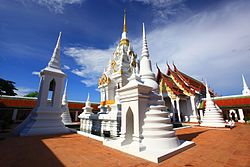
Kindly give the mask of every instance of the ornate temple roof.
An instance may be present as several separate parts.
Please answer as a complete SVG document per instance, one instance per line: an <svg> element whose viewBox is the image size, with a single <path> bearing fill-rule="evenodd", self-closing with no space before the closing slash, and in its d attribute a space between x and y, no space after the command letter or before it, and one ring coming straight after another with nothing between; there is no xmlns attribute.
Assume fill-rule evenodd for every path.
<svg viewBox="0 0 250 167"><path fill-rule="evenodd" d="M178 70L176 66L173 63L174 69L174 70L177 74L184 82L185 83L191 88L198 92L204 92L205 94L206 87L205 89L205 85L201 82L189 76Z"/></svg>
<svg viewBox="0 0 250 167"><path fill-rule="evenodd" d="M161 72L157 66L158 70L157 80L160 85L160 83L161 79L165 82L166 86L170 88L173 93L177 96L183 95L190 96L197 94L205 94L206 91L205 86L203 83L189 76L178 70L176 66L174 64L174 69L173 71L167 63L168 70L166 74L166 75ZM212 95L215 94L211 91L210 92ZM160 86L165 86L161 84Z"/></svg>
<svg viewBox="0 0 250 167"><path fill-rule="evenodd" d="M177 94L177 96L184 95L183 91L176 85L172 78L162 73L158 67L157 66L158 72L157 77L157 81L160 86L160 91L164 93L165 92L169 92L171 97L172 95L173 97L174 98Z"/></svg>

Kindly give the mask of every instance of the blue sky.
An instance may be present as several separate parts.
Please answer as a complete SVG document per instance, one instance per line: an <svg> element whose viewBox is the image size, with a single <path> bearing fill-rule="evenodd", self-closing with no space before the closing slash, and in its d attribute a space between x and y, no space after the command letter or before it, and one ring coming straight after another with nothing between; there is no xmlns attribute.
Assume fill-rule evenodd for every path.
<svg viewBox="0 0 250 167"><path fill-rule="evenodd" d="M99 101L99 93L97 89L97 81L111 56L121 36L123 20L123 9L127 9L128 36L138 56L141 52L142 21L146 25L150 54L153 66L157 63L163 72L167 70L165 62L174 62L181 71L199 80L207 80L211 88L221 95L241 94L242 84L241 74L244 74L246 80L250 85L250 70L249 66L250 60L250 1L239 0L235 1L225 0L121 0L14 0L8 1L0 0L0 77L6 79L15 81L19 96L37 90L39 83L39 77L35 74L45 67L50 59L57 39L58 33L62 30L61 53L61 58L63 70L68 76L68 99L82 101L86 99L89 91L92 101Z"/></svg>

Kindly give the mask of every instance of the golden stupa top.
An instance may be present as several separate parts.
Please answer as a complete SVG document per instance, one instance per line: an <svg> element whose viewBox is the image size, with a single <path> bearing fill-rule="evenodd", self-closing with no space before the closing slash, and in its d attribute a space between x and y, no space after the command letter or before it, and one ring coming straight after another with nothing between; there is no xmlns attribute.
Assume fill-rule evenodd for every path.
<svg viewBox="0 0 250 167"><path fill-rule="evenodd" d="M126 19L126 10L124 10L124 19L123 32L127 32Z"/></svg>
<svg viewBox="0 0 250 167"><path fill-rule="evenodd" d="M122 37L120 41L120 45L127 45L128 46L129 45L129 41L127 37L127 32L126 17L126 10L124 10L124 19L123 28Z"/></svg>

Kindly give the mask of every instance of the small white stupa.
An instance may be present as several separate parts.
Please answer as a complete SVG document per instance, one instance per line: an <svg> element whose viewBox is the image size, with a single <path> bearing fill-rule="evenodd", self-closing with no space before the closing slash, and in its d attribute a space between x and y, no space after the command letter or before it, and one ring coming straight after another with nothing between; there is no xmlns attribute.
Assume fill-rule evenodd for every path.
<svg viewBox="0 0 250 167"><path fill-rule="evenodd" d="M213 127L225 127L225 122L223 118L222 114L219 108L217 107L216 106L210 95L207 83L206 84L206 106L204 116L201 124L200 125L200 126Z"/></svg>
<svg viewBox="0 0 250 167"><path fill-rule="evenodd" d="M67 95L67 85L68 81L67 79L65 86L63 97L62 102L62 106L63 114L61 115L62 119L62 121L65 125L67 124L71 124L72 122L72 121L69 110L68 106Z"/></svg>
<svg viewBox="0 0 250 167"><path fill-rule="evenodd" d="M243 87L242 94L245 95L250 95L250 89L249 89L244 77L244 76L242 73Z"/></svg>
<svg viewBox="0 0 250 167"><path fill-rule="evenodd" d="M142 127L143 130L142 135L144 138L142 142L143 145L146 146L146 150L153 150L157 151L167 149L177 148L181 144L175 134L171 120L168 115L169 113L166 112L167 108L166 109L165 103L162 98L158 93L159 87L155 80L155 76L152 70L151 63L149 56L149 52L148 50L146 36L144 22L143 24L143 39L142 58L140 63L141 67L140 75L141 73L142 82L143 80L145 85L152 87L153 93L150 94L150 98L149 105L150 103L149 111L146 112L146 117L144 120L144 124Z"/></svg>
<svg viewBox="0 0 250 167"><path fill-rule="evenodd" d="M45 69L41 70L40 75L41 79L40 82L39 95L37 101L36 106L29 115L19 126L14 129L13 133L17 135L24 136L40 135L57 134L67 133L72 132L64 126L61 116L63 112L62 107L62 96L64 84L64 80L66 76L65 73L62 72L60 62L60 44L61 32L60 32L57 43L50 61ZM51 100L47 100L49 99L51 94Z"/></svg>
<svg viewBox="0 0 250 167"><path fill-rule="evenodd" d="M85 104L85 107L83 107L83 112L86 113L92 113L93 108L91 106L90 97L88 92L88 96ZM79 115L79 117L80 117L80 116Z"/></svg>

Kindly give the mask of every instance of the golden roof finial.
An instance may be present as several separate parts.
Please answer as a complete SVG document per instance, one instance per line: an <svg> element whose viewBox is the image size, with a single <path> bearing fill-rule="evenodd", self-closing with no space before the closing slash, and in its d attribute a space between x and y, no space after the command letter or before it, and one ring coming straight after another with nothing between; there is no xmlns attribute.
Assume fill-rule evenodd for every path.
<svg viewBox="0 0 250 167"><path fill-rule="evenodd" d="M126 9L124 9L124 21L123 32L127 32L126 19Z"/></svg>

